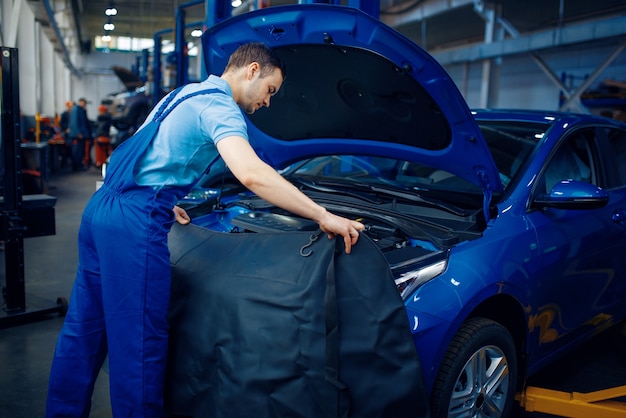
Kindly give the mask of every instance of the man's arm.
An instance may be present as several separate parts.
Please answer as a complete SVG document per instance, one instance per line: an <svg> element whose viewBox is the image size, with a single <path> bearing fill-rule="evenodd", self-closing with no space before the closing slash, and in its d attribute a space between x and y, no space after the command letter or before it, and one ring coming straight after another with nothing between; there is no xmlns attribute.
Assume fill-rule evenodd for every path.
<svg viewBox="0 0 626 418"><path fill-rule="evenodd" d="M360 231L364 228L363 224L327 212L325 208L317 204L305 195L259 158L248 142L243 137L233 136L220 140L217 144L217 148L221 156L231 171L242 184L262 198L271 203L296 214L313 220L318 223L322 231L332 238L336 235L343 236L346 252L350 254L351 246L357 242Z"/></svg>

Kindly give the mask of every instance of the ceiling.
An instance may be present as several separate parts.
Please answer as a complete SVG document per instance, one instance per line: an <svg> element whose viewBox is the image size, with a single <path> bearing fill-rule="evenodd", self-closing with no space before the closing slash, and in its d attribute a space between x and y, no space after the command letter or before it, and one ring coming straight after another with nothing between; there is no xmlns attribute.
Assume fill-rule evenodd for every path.
<svg viewBox="0 0 626 418"><path fill-rule="evenodd" d="M561 27L565 25L605 18L609 16L626 16L626 2L622 0L492 0L481 1L443 0L439 3L454 4L456 7L448 7L444 4L440 9L430 8L439 13L432 13L424 19L419 19L420 15L424 16L429 4L434 5L438 1L422 1L419 9L406 12L399 18L381 11L381 19L430 51L485 41L485 20L478 11L481 7L494 9L497 16L523 35L538 31Z"/></svg>
<svg viewBox="0 0 626 418"><path fill-rule="evenodd" d="M205 18L205 1L147 0L115 0L114 4L119 13L110 19L115 25L115 29L112 34L137 38L152 38L157 31L175 28L177 8L181 5L192 5L184 8L185 18L186 23L203 22ZM111 2L107 0L73 0L79 2L79 18L81 29L81 37L86 40L104 34L103 25L108 21L104 13Z"/></svg>
<svg viewBox="0 0 626 418"><path fill-rule="evenodd" d="M484 42L485 21L477 11L484 6L495 9L497 15L522 34L549 28L557 28L561 25L600 18L612 15L626 16L626 2L621 0L420 0L380 0L380 19L401 32L430 51ZM114 35L138 38L152 38L156 32L172 30L172 35L163 35L173 37L177 10L183 4L186 24L205 22L205 1L151 0L113 0L118 12L111 20L115 25ZM107 19L104 12L112 0L67 0L67 4L71 5L72 16L67 18L74 37L80 39L81 52L88 52L93 38L105 33L103 26ZM297 0L244 0L244 5L237 10L249 10L261 1L274 6L299 3ZM35 11L36 18L44 21L42 1L27 0ZM346 5L348 0L341 0Z"/></svg>

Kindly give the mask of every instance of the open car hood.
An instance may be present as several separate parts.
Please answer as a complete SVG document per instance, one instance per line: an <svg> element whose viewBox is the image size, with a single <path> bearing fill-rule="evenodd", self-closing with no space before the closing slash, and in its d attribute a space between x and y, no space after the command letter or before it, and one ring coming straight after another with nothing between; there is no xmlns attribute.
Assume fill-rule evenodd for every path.
<svg viewBox="0 0 626 418"><path fill-rule="evenodd" d="M287 66L287 76L280 91L271 99L271 108L264 108L247 117L250 141L262 158L276 168L282 168L295 161L315 156L333 154L357 154L381 156L419 162L448 171L484 188L486 197L502 189L495 163L465 101L445 70L422 48L382 22L359 10L350 7L319 4L268 7L229 18L207 30L202 37L205 64L208 74L221 74L231 53L242 44L253 41L263 42L274 49Z"/></svg>
<svg viewBox="0 0 626 418"><path fill-rule="evenodd" d="M112 66L111 68L112 70L128 91L134 91L135 89L144 85L144 81L130 70L124 67L118 66Z"/></svg>

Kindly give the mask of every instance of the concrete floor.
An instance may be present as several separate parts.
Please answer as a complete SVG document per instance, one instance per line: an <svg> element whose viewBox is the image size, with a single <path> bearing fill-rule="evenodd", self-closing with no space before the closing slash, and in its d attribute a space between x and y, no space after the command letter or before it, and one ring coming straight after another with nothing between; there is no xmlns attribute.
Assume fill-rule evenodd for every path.
<svg viewBox="0 0 626 418"><path fill-rule="evenodd" d="M49 182L49 194L57 198L55 209L56 235L24 239L26 298L28 307L41 299L48 303L44 307L54 306L58 297L69 298L77 262L77 231L82 211L100 177L98 170L92 169L86 172L74 173L64 172L51 175ZM0 329L0 418L35 418L44 416L49 368L57 335L64 319L55 314L39 321ZM626 384L626 338L620 329L616 329L571 354L530 381L530 385L558 390L586 392ZM108 382L107 372L102 371L94 392L91 417L96 418L110 417ZM517 411L514 417L537 418L550 416L542 414ZM5 276L5 254L0 252L0 276Z"/></svg>
<svg viewBox="0 0 626 418"><path fill-rule="evenodd" d="M24 267L27 310L45 309L56 306L56 300L60 297L69 298L77 264L77 236L80 219L84 206L95 189L97 180L101 179L99 170L93 168L88 171L75 173L65 171L51 175L48 182L48 194L57 198L55 206L56 235L24 239ZM63 323L63 318L54 313L43 320L0 329L0 418L36 418L44 416L49 370L57 336ZM91 418L111 418L107 374L102 372L96 386L93 399ZM5 267L5 253L0 253L0 275L4 287Z"/></svg>

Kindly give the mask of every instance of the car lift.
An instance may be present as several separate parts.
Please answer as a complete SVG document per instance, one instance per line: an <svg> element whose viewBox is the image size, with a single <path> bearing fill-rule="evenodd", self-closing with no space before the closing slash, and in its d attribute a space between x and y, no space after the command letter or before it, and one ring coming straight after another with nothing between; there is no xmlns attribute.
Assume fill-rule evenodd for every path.
<svg viewBox="0 0 626 418"><path fill-rule="evenodd" d="M59 297L54 305L41 308L32 308L32 306L47 303L31 298L29 310L26 305L23 238L55 234L54 208L55 198L47 195L34 195L22 196L21 175L21 149L19 105L18 56L17 48L1 47L1 75L0 106L2 118L0 123L3 159L0 163L4 169L2 197L0 202L2 227L0 231L0 239L5 240L5 276L6 286L2 290L5 302L4 309L0 309L0 328L11 326L42 318L47 315L58 312L62 317L66 313L68 304L65 298Z"/></svg>
<svg viewBox="0 0 626 418"><path fill-rule="evenodd" d="M613 399L626 396L626 385L587 393L571 392L571 393L529 386L516 395L516 399L527 412L537 412L546 413L558 416L588 418L588 417L617 418L626 416L626 403L613 400Z"/></svg>
<svg viewBox="0 0 626 418"><path fill-rule="evenodd" d="M596 417L601 418L626 418L626 384L600 390L582 393L578 392L567 392L528 386L514 396L525 411L551 414L557 416L580 418ZM621 336L626 338L626 323L621 329Z"/></svg>

